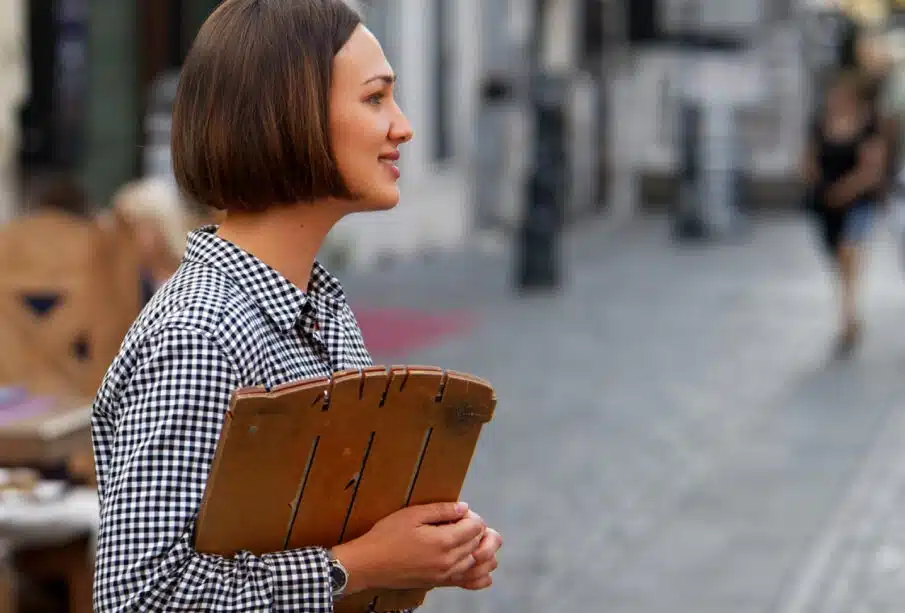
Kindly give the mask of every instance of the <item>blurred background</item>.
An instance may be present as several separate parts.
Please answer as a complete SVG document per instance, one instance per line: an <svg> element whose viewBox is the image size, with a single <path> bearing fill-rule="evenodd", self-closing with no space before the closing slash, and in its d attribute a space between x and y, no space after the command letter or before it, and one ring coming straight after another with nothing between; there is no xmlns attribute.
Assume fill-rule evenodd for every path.
<svg viewBox="0 0 905 613"><path fill-rule="evenodd" d="M485 428L462 497L506 538L493 589L476 595L436 590L423 608L430 613L578 610L617 613L887 613L905 608L905 221L898 184L900 128L905 122L905 3L895 0L358 0L357 5L399 75L398 96L418 135L403 151L402 203L389 214L349 217L332 233L320 256L342 279L377 363L435 364L488 378L498 393L496 416ZM177 194L169 166L170 111L182 59L216 0L0 0L0 385L0 611L89 611L93 540L98 520L87 417L90 400L126 329L148 297L178 266L188 230L217 218ZM833 350L838 323L838 285L809 208L800 172L812 124L823 106L826 77L845 68L868 76L879 94L871 102L890 150L889 188L877 204L859 288L863 340L846 360Z"/></svg>

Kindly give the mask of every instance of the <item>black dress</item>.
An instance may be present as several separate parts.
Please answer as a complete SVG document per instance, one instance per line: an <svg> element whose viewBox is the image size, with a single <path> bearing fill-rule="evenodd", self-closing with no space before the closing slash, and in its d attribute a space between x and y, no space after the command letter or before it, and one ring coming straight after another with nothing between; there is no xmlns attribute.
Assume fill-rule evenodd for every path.
<svg viewBox="0 0 905 613"><path fill-rule="evenodd" d="M873 112L863 128L851 138L842 141L830 140L825 137L823 117L818 117L812 124L811 137L816 149L817 163L820 173L821 179L813 189L811 196L812 208L821 226L823 242L829 254L835 256L847 224L856 207L874 207L880 192L876 189L866 190L852 201L837 207L827 206L826 193L832 185L856 168L859 156L859 149L865 142L879 134L879 128L877 116Z"/></svg>

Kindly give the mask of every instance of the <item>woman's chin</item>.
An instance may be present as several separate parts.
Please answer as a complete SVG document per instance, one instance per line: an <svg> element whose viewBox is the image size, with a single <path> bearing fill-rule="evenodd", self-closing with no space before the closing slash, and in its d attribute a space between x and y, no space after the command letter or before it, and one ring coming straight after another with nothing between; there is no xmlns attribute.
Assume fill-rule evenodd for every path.
<svg viewBox="0 0 905 613"><path fill-rule="evenodd" d="M374 210L389 210L395 208L400 200L400 192L398 188L394 186L392 188L388 188L375 193L372 197L368 199Z"/></svg>

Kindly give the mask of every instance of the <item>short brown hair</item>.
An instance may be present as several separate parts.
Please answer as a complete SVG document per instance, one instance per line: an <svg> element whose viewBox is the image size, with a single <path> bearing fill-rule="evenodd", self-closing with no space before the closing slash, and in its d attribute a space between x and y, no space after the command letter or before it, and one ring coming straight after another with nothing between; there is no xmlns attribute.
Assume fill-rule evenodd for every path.
<svg viewBox="0 0 905 613"><path fill-rule="evenodd" d="M359 15L342 0L225 0L203 24L182 67L172 116L172 150L174 173L181 189L189 199L223 210L261 210L273 204L289 204L324 197L349 195L330 150L327 107L333 59L361 21Z"/></svg>

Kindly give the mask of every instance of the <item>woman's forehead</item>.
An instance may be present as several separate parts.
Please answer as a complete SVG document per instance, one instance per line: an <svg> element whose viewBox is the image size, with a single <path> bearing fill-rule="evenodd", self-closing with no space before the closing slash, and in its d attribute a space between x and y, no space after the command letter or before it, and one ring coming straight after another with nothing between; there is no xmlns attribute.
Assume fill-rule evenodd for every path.
<svg viewBox="0 0 905 613"><path fill-rule="evenodd" d="M336 79L350 85L359 85L372 77L393 74L392 69L384 54L380 43L366 27L359 25L353 32L349 39L335 56L334 63L334 75Z"/></svg>

